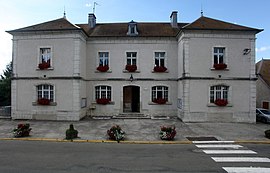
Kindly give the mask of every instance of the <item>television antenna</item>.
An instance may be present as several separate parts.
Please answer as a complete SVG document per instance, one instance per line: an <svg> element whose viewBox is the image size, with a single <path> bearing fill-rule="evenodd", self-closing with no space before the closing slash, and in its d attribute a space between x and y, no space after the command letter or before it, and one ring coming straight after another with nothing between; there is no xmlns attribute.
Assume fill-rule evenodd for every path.
<svg viewBox="0 0 270 173"><path fill-rule="evenodd" d="M95 9L96 5L100 5L96 2L94 2L93 7L93 15L95 13Z"/></svg>

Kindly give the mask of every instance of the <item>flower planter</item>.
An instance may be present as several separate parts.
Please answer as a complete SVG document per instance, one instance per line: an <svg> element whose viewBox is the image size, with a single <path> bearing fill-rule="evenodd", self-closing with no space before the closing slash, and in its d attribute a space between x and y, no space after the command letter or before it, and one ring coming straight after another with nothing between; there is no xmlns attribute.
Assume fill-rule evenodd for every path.
<svg viewBox="0 0 270 173"><path fill-rule="evenodd" d="M45 98L39 98L41 99L37 99L39 100L37 101L39 105L50 105L50 100Z"/></svg>
<svg viewBox="0 0 270 173"><path fill-rule="evenodd" d="M229 102L225 99L217 99L213 102L218 106L226 106L228 103Z"/></svg>
<svg viewBox="0 0 270 173"><path fill-rule="evenodd" d="M168 69L166 67L162 66L155 66L154 68L154 72L164 72Z"/></svg>
<svg viewBox="0 0 270 173"><path fill-rule="evenodd" d="M97 67L97 70L101 72L107 72L109 70L109 66L107 65L103 66L101 65Z"/></svg>
<svg viewBox="0 0 270 173"><path fill-rule="evenodd" d="M13 132L14 137L25 137L29 136L31 130L30 125L31 124L26 123L28 124L19 124L18 123L17 128L14 129Z"/></svg>
<svg viewBox="0 0 270 173"><path fill-rule="evenodd" d="M110 99L104 98L99 98L101 99L96 99L96 103L99 104L105 105L110 103Z"/></svg>
<svg viewBox="0 0 270 173"><path fill-rule="evenodd" d="M42 70L50 68L50 62L49 61L47 62L43 62L38 65L39 69Z"/></svg>
<svg viewBox="0 0 270 173"><path fill-rule="evenodd" d="M107 133L109 137L109 139L118 141L119 143L119 141L124 139L124 135L125 133L121 128L119 125L114 125L116 126L112 126L108 131L107 129Z"/></svg>
<svg viewBox="0 0 270 173"><path fill-rule="evenodd" d="M173 140L176 134L175 126L161 126L161 130L159 134L161 139L164 140Z"/></svg>
<svg viewBox="0 0 270 173"><path fill-rule="evenodd" d="M137 70L137 66L135 65L126 65L125 69L130 72L135 72Z"/></svg>
<svg viewBox="0 0 270 173"><path fill-rule="evenodd" d="M71 123L69 129L66 130L66 138L67 140L71 140L77 138L78 138L78 131L74 129L73 123L72 125Z"/></svg>
<svg viewBox="0 0 270 173"><path fill-rule="evenodd" d="M227 68L227 65L223 63L219 64L215 64L212 66L216 69L214 70L223 70Z"/></svg>
<svg viewBox="0 0 270 173"><path fill-rule="evenodd" d="M153 102L159 104L166 104L167 100L163 98L156 98L158 99L154 99Z"/></svg>

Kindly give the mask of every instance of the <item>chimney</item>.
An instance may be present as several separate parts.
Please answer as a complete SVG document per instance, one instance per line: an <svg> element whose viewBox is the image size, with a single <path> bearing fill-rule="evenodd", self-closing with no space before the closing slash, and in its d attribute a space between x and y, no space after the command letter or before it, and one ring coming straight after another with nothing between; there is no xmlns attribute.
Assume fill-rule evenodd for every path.
<svg viewBox="0 0 270 173"><path fill-rule="evenodd" d="M170 16L171 26L174 28L178 28L177 18L177 14L178 12L177 11L173 11Z"/></svg>
<svg viewBox="0 0 270 173"><path fill-rule="evenodd" d="M92 13L90 13L88 17L88 24L90 28L94 28L96 24L96 18L94 14Z"/></svg>

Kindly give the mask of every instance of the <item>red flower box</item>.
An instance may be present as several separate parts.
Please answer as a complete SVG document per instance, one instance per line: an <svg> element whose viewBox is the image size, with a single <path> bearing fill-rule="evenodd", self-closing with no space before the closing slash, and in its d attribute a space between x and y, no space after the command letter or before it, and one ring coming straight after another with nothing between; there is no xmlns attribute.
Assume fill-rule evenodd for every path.
<svg viewBox="0 0 270 173"><path fill-rule="evenodd" d="M42 70L50 68L50 61L46 62L43 62L38 65L39 69Z"/></svg>
<svg viewBox="0 0 270 173"><path fill-rule="evenodd" d="M126 65L125 69L130 72L135 72L137 70L137 66L135 65Z"/></svg>
<svg viewBox="0 0 270 173"><path fill-rule="evenodd" d="M168 101L166 99L162 98L157 98L152 101L155 103L160 104L164 104Z"/></svg>
<svg viewBox="0 0 270 173"><path fill-rule="evenodd" d="M37 101L39 105L50 105L50 100L45 98L39 98L41 99L37 99L39 100Z"/></svg>
<svg viewBox="0 0 270 173"><path fill-rule="evenodd" d="M109 70L109 66L107 65L103 65L105 66L101 65L97 67L97 70L101 72L107 72Z"/></svg>
<svg viewBox="0 0 270 173"><path fill-rule="evenodd" d="M160 137L162 140L173 140L176 134L175 126L161 126Z"/></svg>
<svg viewBox="0 0 270 173"><path fill-rule="evenodd" d="M214 64L213 67L217 70L223 70L227 68L227 65L223 63L219 64Z"/></svg>
<svg viewBox="0 0 270 173"><path fill-rule="evenodd" d="M162 66L155 66L154 69L155 72L164 72L168 69L166 67Z"/></svg>
<svg viewBox="0 0 270 173"><path fill-rule="evenodd" d="M96 103L99 104L105 105L109 103L110 103L110 99L104 98L99 98L101 99L96 99Z"/></svg>
<svg viewBox="0 0 270 173"><path fill-rule="evenodd" d="M226 106L228 103L229 102L225 99L217 99L213 102L218 106Z"/></svg>

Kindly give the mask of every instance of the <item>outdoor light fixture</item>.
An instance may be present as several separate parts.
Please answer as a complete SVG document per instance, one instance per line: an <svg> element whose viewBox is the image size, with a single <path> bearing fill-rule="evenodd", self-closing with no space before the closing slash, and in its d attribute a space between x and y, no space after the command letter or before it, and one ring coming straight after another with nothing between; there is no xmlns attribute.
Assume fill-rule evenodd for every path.
<svg viewBox="0 0 270 173"><path fill-rule="evenodd" d="M243 55L248 55L250 53L251 49L247 48L243 50Z"/></svg>
<svg viewBox="0 0 270 173"><path fill-rule="evenodd" d="M134 79L132 73L129 79L131 83L133 80Z"/></svg>

